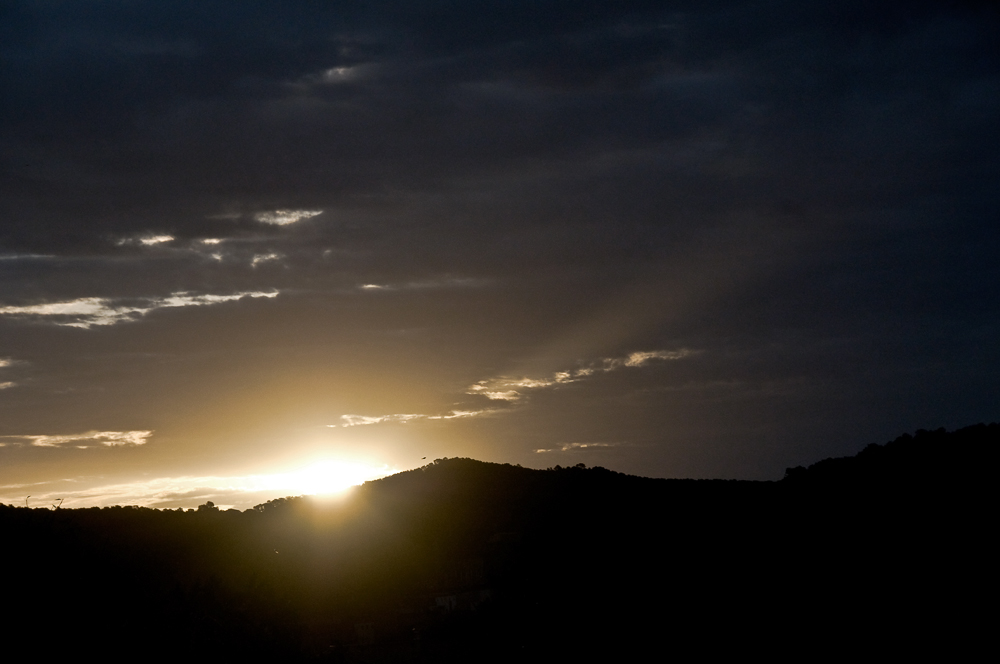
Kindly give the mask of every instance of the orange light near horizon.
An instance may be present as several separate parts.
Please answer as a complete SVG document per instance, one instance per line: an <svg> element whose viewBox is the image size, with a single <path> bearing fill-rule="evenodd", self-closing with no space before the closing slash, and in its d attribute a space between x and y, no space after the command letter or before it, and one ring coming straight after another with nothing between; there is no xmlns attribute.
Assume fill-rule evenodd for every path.
<svg viewBox="0 0 1000 664"><path fill-rule="evenodd" d="M265 488L286 490L295 495L331 495L340 493L355 485L397 472L385 465L378 467L361 463L328 459L316 461L298 469L285 473L258 476Z"/></svg>

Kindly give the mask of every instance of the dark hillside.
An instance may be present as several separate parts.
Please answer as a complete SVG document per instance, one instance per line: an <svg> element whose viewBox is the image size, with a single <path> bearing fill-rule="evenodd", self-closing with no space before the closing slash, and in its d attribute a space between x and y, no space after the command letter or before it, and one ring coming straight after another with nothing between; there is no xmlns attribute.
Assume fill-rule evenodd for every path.
<svg viewBox="0 0 1000 664"><path fill-rule="evenodd" d="M963 491L976 489L979 483L992 469L988 459L992 457L992 451L1000 442L1000 423L975 425L951 432L940 429L934 431L918 430L915 435L905 434L884 445L871 444L855 456L822 460L806 468L800 467L787 469L784 482L803 485L879 490L889 488L911 487L915 489L931 490L935 487L948 487Z"/></svg>
<svg viewBox="0 0 1000 664"><path fill-rule="evenodd" d="M966 604L967 589L982 586L988 545L985 469L1000 428L994 423L951 432L919 432L847 457L789 470L781 482L704 481L648 479L582 466L536 470L464 459L441 459L425 467L364 484L342 503L333 506L298 497L272 501L245 512L221 512L208 504L189 512L128 508L48 510L0 506L3 568L7 575L3 622L9 646L27 647L43 660L66 660L87 652L111 661L173 659L239 661L488 661L639 660L653 647L663 652L718 654L772 653L795 645L846 654L860 648L897 652L967 647L955 634L983 622Z"/></svg>

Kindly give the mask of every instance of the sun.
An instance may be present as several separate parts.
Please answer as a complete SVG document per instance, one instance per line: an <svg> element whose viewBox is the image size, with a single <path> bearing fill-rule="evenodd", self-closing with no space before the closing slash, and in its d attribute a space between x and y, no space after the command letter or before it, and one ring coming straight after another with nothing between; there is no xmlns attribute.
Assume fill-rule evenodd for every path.
<svg viewBox="0 0 1000 664"><path fill-rule="evenodd" d="M292 471L268 476L269 488L290 490L297 495L330 495L340 493L351 487L373 479L383 477L394 472L386 466L379 467L356 462L327 459L316 461Z"/></svg>

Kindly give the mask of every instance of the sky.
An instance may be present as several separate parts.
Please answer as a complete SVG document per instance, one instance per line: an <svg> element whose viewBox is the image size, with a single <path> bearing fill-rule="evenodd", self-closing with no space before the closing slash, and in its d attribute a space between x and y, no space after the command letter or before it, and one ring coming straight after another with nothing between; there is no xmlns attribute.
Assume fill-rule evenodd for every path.
<svg viewBox="0 0 1000 664"><path fill-rule="evenodd" d="M275 497L330 489L455 456L541 468L585 464L643 476L776 480L788 467L853 453L906 432L997 421L1000 375L1000 13L988 2L905 2L489 0L256 1L0 0L0 503L193 507L206 501L242 509Z"/></svg>

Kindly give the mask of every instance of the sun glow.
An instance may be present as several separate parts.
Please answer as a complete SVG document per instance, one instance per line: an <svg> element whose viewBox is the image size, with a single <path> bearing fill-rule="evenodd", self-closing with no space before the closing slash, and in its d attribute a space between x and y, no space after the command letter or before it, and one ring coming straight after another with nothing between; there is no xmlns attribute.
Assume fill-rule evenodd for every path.
<svg viewBox="0 0 1000 664"><path fill-rule="evenodd" d="M369 480L380 478L395 472L387 466L377 467L360 463L334 460L320 460L298 469L286 473L263 476L269 488L290 490L297 495L328 495L342 492L351 487Z"/></svg>
<svg viewBox="0 0 1000 664"><path fill-rule="evenodd" d="M172 509L178 507L189 509L210 500L223 509L234 508L242 510L278 497L306 495L329 497L338 497L354 486L398 472L394 467L334 459L321 459L286 472L234 476L191 476L154 478L135 482L82 486L79 478L30 484L0 485L0 504L22 504L29 491L32 505L47 505L57 500L64 500L63 506L76 508L117 505L134 505ZM0 446L7 446L13 443L2 442ZM101 442L102 446L118 444Z"/></svg>

